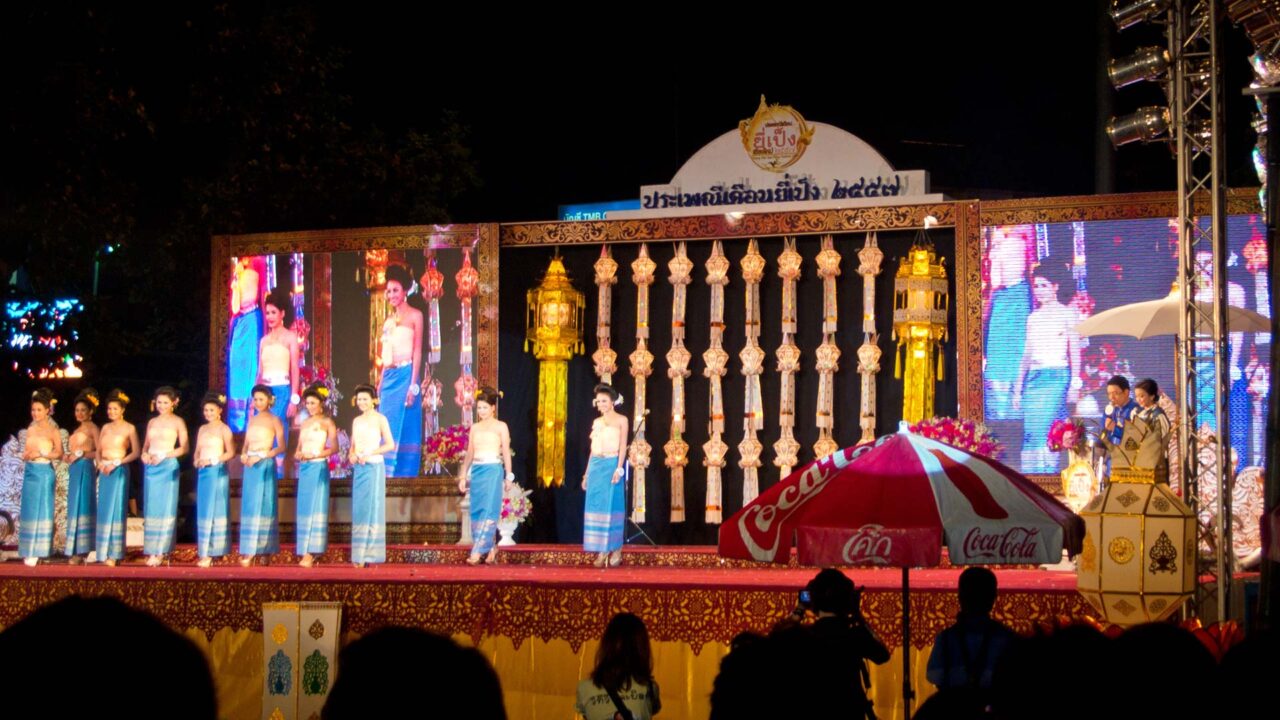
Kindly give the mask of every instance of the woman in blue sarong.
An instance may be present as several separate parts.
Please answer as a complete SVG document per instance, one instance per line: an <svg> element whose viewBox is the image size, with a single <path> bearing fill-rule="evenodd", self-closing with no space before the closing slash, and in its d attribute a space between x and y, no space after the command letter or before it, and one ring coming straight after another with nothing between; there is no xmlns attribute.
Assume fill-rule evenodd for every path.
<svg viewBox="0 0 1280 720"><path fill-rule="evenodd" d="M289 428L297 412L301 399L299 393L299 373L300 351L297 337L291 328L293 317L292 301L289 293L280 287L269 293L264 303L264 314L267 330L259 345L259 372L258 385L268 387L273 396L271 411L280 420L283 433L280 443L281 453L277 462L277 473L288 473L284 463L288 448Z"/></svg>
<svg viewBox="0 0 1280 720"><path fill-rule="evenodd" d="M1080 341L1074 328L1080 321L1079 313L1059 301L1059 288L1072 282L1065 264L1047 259L1033 271L1032 291L1038 307L1027 318L1025 350L1011 400L1011 407L1014 412L1021 411L1023 418L1023 443L1021 451L1021 471L1029 473L1052 473L1059 471L1059 457L1047 447L1047 433L1053 422L1067 416L1077 401L1082 387Z"/></svg>
<svg viewBox="0 0 1280 720"><path fill-rule="evenodd" d="M229 475L226 463L236 456L231 428L221 420L226 404L226 396L210 391L202 401L202 411L205 422L198 431L194 456L194 464L197 470L197 503L196 524L198 567L211 567L213 558L225 556L229 549Z"/></svg>
<svg viewBox="0 0 1280 720"><path fill-rule="evenodd" d="M153 393L153 409L159 414L149 421L142 451L144 470L144 552L148 557L146 564L151 567L159 566L173 550L175 540L177 509L179 493L179 459L188 452L189 444L186 423L174 413L179 402L178 392L170 386L162 386Z"/></svg>
<svg viewBox="0 0 1280 720"><path fill-rule="evenodd" d="M256 385L252 392L254 414L247 425L241 459L243 466L239 537L240 565L248 568L257 554L273 554L279 551L276 465L274 458L284 451L284 432L280 418L270 410L275 397L271 387Z"/></svg>
<svg viewBox="0 0 1280 720"><path fill-rule="evenodd" d="M96 527L96 560L112 567L124 557L126 533L127 503L129 483L129 465L141 455L141 447L135 426L123 419L130 399L123 391L116 389L110 392L106 399L108 422L100 430L97 468L99 474L98 483Z"/></svg>
<svg viewBox="0 0 1280 720"><path fill-rule="evenodd" d="M379 406L389 425L396 447L394 452L386 456L387 473L388 477L417 477L420 473L422 434L421 391L419 380L423 331L423 313L409 304L407 300L414 287L407 270L401 265L390 265L386 272L385 296L393 311L384 324L381 339L381 356L383 368L378 391L381 402Z"/></svg>
<svg viewBox="0 0 1280 720"><path fill-rule="evenodd" d="M385 562L385 494L386 466L383 456L396 448L386 417L377 411L377 392L371 385L361 384L355 388L354 403L361 413L353 421L349 458L353 466L352 501L351 560L355 567L366 567L369 562Z"/></svg>
<svg viewBox="0 0 1280 720"><path fill-rule="evenodd" d="M495 417L500 394L489 386L477 390L475 409L480 420L471 426L467 451L459 475L459 489L465 494L470 490L470 514L473 545L467 563L474 566L483 560L492 564L496 558L496 534L504 493L514 483L514 475L511 469L510 438L508 426Z"/></svg>
<svg viewBox="0 0 1280 720"><path fill-rule="evenodd" d="M329 459L337 450L337 429L333 419L327 415L326 404L330 390L322 383L314 383L303 392L304 408L308 417L300 427L298 446L295 457L298 462L296 505L296 553L300 556L299 565L306 567L313 566L316 554L323 554L327 549L330 484Z"/></svg>
<svg viewBox="0 0 1280 720"><path fill-rule="evenodd" d="M234 315L231 324L227 361L228 374L227 385L229 396L227 422L235 433L243 432L249 416L251 389L257 380L259 343L263 332L263 317L260 305L260 273L254 266L255 257L239 257L236 262L232 284L231 311Z"/></svg>
<svg viewBox="0 0 1280 720"><path fill-rule="evenodd" d="M78 426L68 437L68 448L64 461L69 464L68 479L65 552L71 564L82 564L88 554L94 550L95 536L95 465L100 430L93 420L93 415L100 401L97 391L89 387L80 392L74 403L74 411Z"/></svg>
<svg viewBox="0 0 1280 720"><path fill-rule="evenodd" d="M621 565L625 515L624 465L627 455L628 419L614 409L623 402L620 394L609 385L601 384L594 387L595 407L601 416L593 421L591 433L591 454L587 469L583 476L582 487L586 493L584 519L584 549L589 553L597 553L593 564L597 567Z"/></svg>
<svg viewBox="0 0 1280 720"><path fill-rule="evenodd" d="M56 403L52 391L47 388L39 388L31 394L30 411L32 421L27 430L23 454L24 472L22 484L19 529L19 555L27 566L36 566L41 558L46 558L52 553L54 525L55 472L52 463L62 457L62 442L58 427L51 414Z"/></svg>

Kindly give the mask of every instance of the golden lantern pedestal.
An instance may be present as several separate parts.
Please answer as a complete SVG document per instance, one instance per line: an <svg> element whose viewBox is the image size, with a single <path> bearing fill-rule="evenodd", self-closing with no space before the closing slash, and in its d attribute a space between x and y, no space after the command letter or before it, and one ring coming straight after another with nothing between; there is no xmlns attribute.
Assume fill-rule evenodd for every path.
<svg viewBox="0 0 1280 720"><path fill-rule="evenodd" d="M563 484L565 469L565 426L567 414L568 359L583 352L582 330L585 301L582 293L573 288L561 258L557 255L551 261L539 286L528 291L527 331L525 349L529 351L531 343L534 355L540 362L537 420L537 475L544 486Z"/></svg>
<svg viewBox="0 0 1280 720"><path fill-rule="evenodd" d="M935 382L943 379L942 355L938 350L947 337L948 308L949 298L947 277L943 259L937 257L925 232L921 230L907 257L901 259L894 283L893 337L898 345L895 356L895 378L903 379L904 391L902 421L917 422L935 416Z"/></svg>
<svg viewBox="0 0 1280 720"><path fill-rule="evenodd" d="M1079 513L1085 522L1086 531L1078 567L1078 590L1107 622L1124 626L1162 620L1176 612L1194 593L1196 582L1196 535L1194 514L1167 483L1167 470L1163 467L1115 466L1118 454L1112 453L1113 468L1109 485ZM1135 419L1127 422L1121 444L1134 451L1142 443L1158 443L1158 433L1145 433L1142 421Z"/></svg>

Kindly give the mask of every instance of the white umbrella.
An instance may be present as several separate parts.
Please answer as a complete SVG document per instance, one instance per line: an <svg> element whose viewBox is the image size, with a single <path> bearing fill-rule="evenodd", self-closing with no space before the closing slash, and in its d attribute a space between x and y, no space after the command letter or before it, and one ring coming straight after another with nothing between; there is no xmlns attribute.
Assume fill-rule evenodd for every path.
<svg viewBox="0 0 1280 720"><path fill-rule="evenodd" d="M1178 334L1182 309L1182 296L1176 291L1163 298L1125 305L1103 311L1087 319L1076 326L1076 331L1080 336L1125 335L1143 339L1154 336ZM1271 329L1271 320L1255 311L1235 306L1228 306L1228 327L1231 332L1269 333ZM1211 317L1213 310L1212 303L1198 302L1200 309Z"/></svg>

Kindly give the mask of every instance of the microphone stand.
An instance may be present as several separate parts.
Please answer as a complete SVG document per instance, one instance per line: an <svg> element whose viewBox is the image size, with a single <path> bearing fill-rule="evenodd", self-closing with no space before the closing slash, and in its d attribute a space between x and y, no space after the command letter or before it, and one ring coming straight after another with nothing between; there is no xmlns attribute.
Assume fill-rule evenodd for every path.
<svg viewBox="0 0 1280 720"><path fill-rule="evenodd" d="M631 512L626 512L625 520L635 532L625 539L624 544L628 544L641 537L651 546L657 546L657 544L638 523L633 520ZM631 494L629 490L631 478L631 465L628 452L628 459L625 464L624 483L624 493L629 501ZM648 408L639 420L634 431L635 434L641 433L648 418Z"/></svg>

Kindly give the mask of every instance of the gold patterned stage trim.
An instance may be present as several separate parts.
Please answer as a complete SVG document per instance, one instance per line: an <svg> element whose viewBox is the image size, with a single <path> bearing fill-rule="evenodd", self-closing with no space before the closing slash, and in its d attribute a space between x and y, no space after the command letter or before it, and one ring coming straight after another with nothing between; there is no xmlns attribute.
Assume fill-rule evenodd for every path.
<svg viewBox="0 0 1280 720"><path fill-rule="evenodd" d="M720 566L714 552L699 548L627 549L623 567L601 570L585 564L587 554L567 546L543 546L504 552L499 565L471 567L462 563L464 549L452 547L396 548L396 552L419 561L357 569L334 561L306 569L285 563L247 568L225 564L204 570L180 561L169 567L149 568L132 561L115 568L50 563L31 569L13 561L0 566L0 626L8 626L41 605L71 594L117 596L130 605L148 610L192 638L208 653L218 682L224 717L257 718L261 684L261 630L263 602L324 601L343 603L344 636L360 635L384 624L412 625L451 635L479 647L499 670L512 718L570 717L576 680L589 671L598 638L610 616L626 610L643 618L655 643L659 680L664 689L664 718L706 718L711 682L732 637L746 630L764 632L793 609L797 591L817 572L812 568L742 564ZM1075 573L1029 569L997 570L1002 588L994 616L1025 633L1039 622L1086 615L1090 609L1075 590ZM937 633L952 622L959 608L955 595L958 569L926 569L911 571L911 642L921 657L912 673L923 683L923 663ZM864 587L863 608L869 624L890 648L901 647L900 570L856 569L847 571L856 584ZM900 656L872 673L881 717L901 716L894 697L901 681Z"/></svg>
<svg viewBox="0 0 1280 720"><path fill-rule="evenodd" d="M795 594L816 572L811 568L756 566L721 567L684 565L700 553L676 550L646 552L627 550L623 567L600 570L585 563L586 553L564 549L563 559L574 564L510 562L472 567L462 563L462 550L423 549L451 562L393 563L359 570L343 563L323 563L309 570L283 562L246 568L226 563L206 570L184 563L152 569L129 562L116 568L51 564L30 568L12 562L0 567L0 625L6 626L41 605L70 594L113 595L154 613L176 628L199 628L210 636L222 628L260 630L261 603L285 601L343 601L346 630L361 633L386 623L403 623L473 638L503 634L518 643L530 638L565 640L574 648L597 636L610 616L625 610L645 618L654 639L684 642L696 649L706 643L726 643L743 630L765 630L795 607ZM1088 606L1075 591L1075 573L1037 570L1002 570L996 616L1016 629L1026 631L1036 622L1087 614ZM955 592L959 569L912 570L912 642L918 649L930 645L936 633L953 621L958 608ZM890 645L901 644L899 570L855 569L847 572L859 586L865 586L864 611L871 626ZM532 552L529 559L553 557L554 550ZM513 560L519 555L508 551L503 558Z"/></svg>
<svg viewBox="0 0 1280 720"><path fill-rule="evenodd" d="M625 548L626 566L631 567L750 569L760 571L795 569L800 567L793 552L788 564L761 563L720 557L713 546L639 546ZM589 567L595 555L586 553L579 546L551 545L522 545L501 548L497 565L573 566ZM449 544L402 544L387 546L388 564L423 564L462 565L469 554L469 546ZM328 552L316 556L319 565L350 563L349 546L330 542ZM260 555L257 564L271 567L295 565L299 559L292 545L282 545L282 551L264 560ZM170 556L176 565L195 564L197 557L195 545L178 545ZM235 567L241 557L234 551L213 561L216 567ZM140 562L146 558L140 548L128 548L128 560ZM287 537L293 534L292 523L281 523L281 535ZM951 568L944 547L940 569ZM1004 569L1034 569L1035 566L1009 566ZM52 564L64 563L65 559L53 558Z"/></svg>

